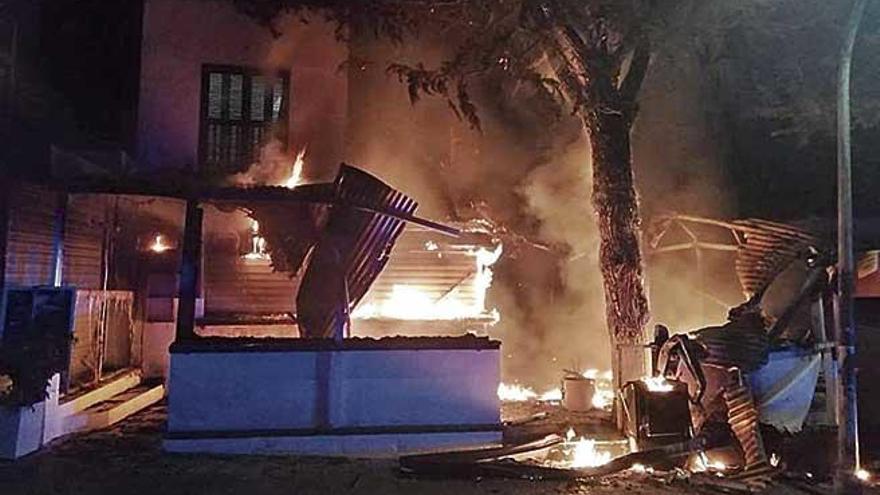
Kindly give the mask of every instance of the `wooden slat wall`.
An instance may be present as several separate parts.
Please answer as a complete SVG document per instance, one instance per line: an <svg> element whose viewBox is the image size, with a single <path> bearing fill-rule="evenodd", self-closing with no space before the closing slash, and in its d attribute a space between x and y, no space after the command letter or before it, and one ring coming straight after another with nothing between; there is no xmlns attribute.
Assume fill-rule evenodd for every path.
<svg viewBox="0 0 880 495"><path fill-rule="evenodd" d="M467 305L475 305L478 299L475 289L476 258L468 252L481 246L487 249L494 249L491 239L482 234L467 234L458 239L447 237L432 231L416 227L409 226L398 239L391 253L389 262L368 291L361 304L363 305L380 303L389 299L396 284L403 284L409 286L428 296L434 301L439 301L445 297L453 299Z"/></svg>
<svg viewBox="0 0 880 495"><path fill-rule="evenodd" d="M65 230L63 284L72 285L80 289L97 289L102 288L102 265L105 213L108 207L107 197L100 195L71 195L68 200Z"/></svg>
<svg viewBox="0 0 880 495"><path fill-rule="evenodd" d="M295 300L298 282L289 278L286 274L274 272L268 261L242 259L234 239L220 239L214 238L207 243L204 253L204 274L205 310L206 314L228 313L270 314L294 312Z"/></svg>
<svg viewBox="0 0 880 495"><path fill-rule="evenodd" d="M12 189L10 193L10 210L7 243L6 284L22 286L43 285L52 284L54 276L54 253L53 249L56 212L59 199L58 194L43 187L31 185L21 185ZM96 289L101 287L101 265L105 200L102 196L93 195L71 196L68 200L64 236L64 264L61 283L83 289Z"/></svg>
<svg viewBox="0 0 880 495"><path fill-rule="evenodd" d="M467 254L467 250L449 248L450 241L442 235L428 231L408 228L400 237L392 251L390 261L367 293L362 304L376 303L389 299L395 284L404 284L410 286L436 301L448 295L465 304L472 305L476 300L473 284L473 279L476 269L475 258ZM426 245L429 241L437 245L437 250L427 250Z"/></svg>
<svg viewBox="0 0 880 495"><path fill-rule="evenodd" d="M21 286L46 285L53 283L53 246L55 213L57 202L57 195L44 188L30 185L19 184L10 189L9 206L9 222L7 234L7 244L5 281L8 285Z"/></svg>

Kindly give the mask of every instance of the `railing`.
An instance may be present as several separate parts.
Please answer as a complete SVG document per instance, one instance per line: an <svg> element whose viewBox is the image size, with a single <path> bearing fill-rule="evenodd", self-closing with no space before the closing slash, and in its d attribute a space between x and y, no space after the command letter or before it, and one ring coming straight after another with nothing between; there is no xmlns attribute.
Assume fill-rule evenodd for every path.
<svg viewBox="0 0 880 495"><path fill-rule="evenodd" d="M132 366L137 363L136 348L137 339L133 315L134 293L127 291L78 290L76 294L76 304L74 326L74 339L70 369L70 385L76 387L96 383L107 373Z"/></svg>

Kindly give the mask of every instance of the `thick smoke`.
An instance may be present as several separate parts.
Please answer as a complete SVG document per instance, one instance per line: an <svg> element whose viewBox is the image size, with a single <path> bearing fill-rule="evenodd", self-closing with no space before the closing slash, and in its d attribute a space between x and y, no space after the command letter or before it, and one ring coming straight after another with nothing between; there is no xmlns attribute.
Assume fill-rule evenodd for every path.
<svg viewBox="0 0 880 495"><path fill-rule="evenodd" d="M426 35L416 42L395 46L369 39L355 39L350 47L345 161L372 172L419 201L421 215L444 222L487 217L516 235L505 238L505 254L495 267L495 277L487 305L498 308L502 319L490 332L502 341L504 381L517 381L540 389L555 385L563 369L610 368L610 347L605 322L602 284L598 266L598 236L590 202L591 174L589 146L579 120L564 111L558 114L529 88L491 79L472 89L482 118L482 134L472 130L456 119L443 100L427 98L412 106L405 87L384 71L388 61L433 64L443 59L445 42ZM718 143L708 128L702 102L694 103L694 95L700 93L699 72L691 67L651 71L642 94L642 112L633 139L637 180L646 218L667 210L718 216L725 201ZM675 328L687 329L724 318L726 302L738 303L735 287L726 275L733 269L729 259L711 259L700 279L691 275L692 263L678 255L646 256L648 279L654 315ZM701 296L723 272L729 299L723 302ZM306 160L314 177L332 177L336 165Z"/></svg>
<svg viewBox="0 0 880 495"><path fill-rule="evenodd" d="M430 63L443 55L428 38L420 44L395 47L371 41L360 44L355 55L374 62L351 71L349 85L348 159L410 194L420 202L420 214L442 220L467 220L477 216L487 217L523 238L505 238L505 254L496 265L494 283L489 295L489 305L498 309L502 319L489 333L502 340L504 380L516 380L540 388L554 384L564 368L609 368L610 362L602 290L596 260L598 240L589 199L590 183L589 149L579 121L565 112L554 114L552 107L525 88L490 79L473 92L481 111L482 133L476 132L455 118L443 101L425 99L411 106L404 86L386 75L383 66L389 60Z"/></svg>
<svg viewBox="0 0 880 495"><path fill-rule="evenodd" d="M291 177L296 159L296 150L286 151L280 141L273 139L261 147L258 158L246 171L231 176L229 180L232 184L239 186L268 185L282 185Z"/></svg>

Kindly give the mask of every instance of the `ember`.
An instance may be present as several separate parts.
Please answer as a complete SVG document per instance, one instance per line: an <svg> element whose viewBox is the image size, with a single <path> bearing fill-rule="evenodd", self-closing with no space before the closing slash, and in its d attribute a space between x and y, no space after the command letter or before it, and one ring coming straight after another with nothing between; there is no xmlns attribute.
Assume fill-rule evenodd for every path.
<svg viewBox="0 0 880 495"><path fill-rule="evenodd" d="M727 470L727 465L719 460L711 459L706 453L700 453L694 457L690 470L693 472L715 472L719 473Z"/></svg>
<svg viewBox="0 0 880 495"><path fill-rule="evenodd" d="M612 372L608 370L601 372L597 369L587 369L581 374L586 378L594 380L595 384L595 388L592 400L592 406L598 409L610 409L613 404L615 394L613 389Z"/></svg>

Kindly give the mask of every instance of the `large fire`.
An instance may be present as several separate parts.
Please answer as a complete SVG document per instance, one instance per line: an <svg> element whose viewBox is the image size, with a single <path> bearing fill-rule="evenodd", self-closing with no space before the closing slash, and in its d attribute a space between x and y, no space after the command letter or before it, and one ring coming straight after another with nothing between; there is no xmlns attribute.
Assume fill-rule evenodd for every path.
<svg viewBox="0 0 880 495"><path fill-rule="evenodd" d="M570 447L569 467L576 468L597 467L606 464L612 460L612 454L608 451L601 451L597 449L597 445L595 440L584 437L576 438L573 429L569 429L566 435L566 446Z"/></svg>
<svg viewBox="0 0 880 495"><path fill-rule="evenodd" d="M533 389L516 384L500 383L496 393L501 401L510 402L521 402L530 401L553 402L561 401L563 397L561 389L557 387L545 391L539 394ZM581 374L586 378L594 380L595 387L592 404L595 409L609 409L613 403L614 395L612 384L612 375L610 371L601 371L597 369L587 369Z"/></svg>
<svg viewBox="0 0 880 495"><path fill-rule="evenodd" d="M549 467L564 469L579 469L599 467L609 463L616 457L629 453L629 448L625 440L607 440L603 441L577 435L573 429L569 428L562 443L548 451L544 459L534 459Z"/></svg>
<svg viewBox="0 0 880 495"><path fill-rule="evenodd" d="M455 293L450 292L439 299L435 299L417 286L404 283L394 284L388 297L381 301L361 305L352 312L352 317L358 319L383 318L407 320L455 320L484 317L490 314L496 321L498 317L497 310L486 310L486 292L491 287L493 275L492 268L502 254L503 248L499 243L494 249L479 248L470 250L467 254L474 258L475 267L469 279L476 297L472 300L457 298Z"/></svg>
<svg viewBox="0 0 880 495"><path fill-rule="evenodd" d="M501 401L514 402L522 402L532 400L537 398L536 392L530 388L521 386L517 384L510 384L500 383L497 390L498 397Z"/></svg>

